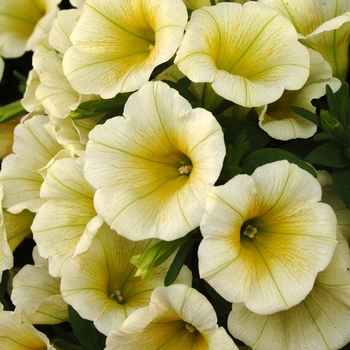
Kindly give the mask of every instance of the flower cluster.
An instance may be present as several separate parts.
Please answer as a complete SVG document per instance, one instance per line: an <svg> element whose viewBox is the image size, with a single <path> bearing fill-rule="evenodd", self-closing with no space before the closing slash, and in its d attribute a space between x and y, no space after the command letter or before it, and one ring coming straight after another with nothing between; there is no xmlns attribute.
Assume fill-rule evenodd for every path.
<svg viewBox="0 0 350 350"><path fill-rule="evenodd" d="M269 0L247 1L181 0L70 0L2 0L0 4L0 80L10 59L31 51L31 68L25 81L22 100L0 107L0 264L2 276L0 287L0 349L158 350L185 350L189 349L234 350L244 345L256 349L338 349L350 342L350 129L350 106L347 79L350 32L350 2L346 0ZM20 249L32 254L23 264L18 256Z"/></svg>

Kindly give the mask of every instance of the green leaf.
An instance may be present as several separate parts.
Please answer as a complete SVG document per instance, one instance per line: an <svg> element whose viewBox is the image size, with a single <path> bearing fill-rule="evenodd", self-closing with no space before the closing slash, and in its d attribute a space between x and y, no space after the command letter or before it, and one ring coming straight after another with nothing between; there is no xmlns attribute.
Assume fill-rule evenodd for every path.
<svg viewBox="0 0 350 350"><path fill-rule="evenodd" d="M106 336L102 334L97 330L92 321L84 319L76 312L72 306L68 305L69 319L75 335L81 344L89 350L103 350L105 347Z"/></svg>
<svg viewBox="0 0 350 350"><path fill-rule="evenodd" d="M321 127L321 121L320 117L316 114L304 108L295 106L291 106L292 111L297 114L310 121L315 124L319 127Z"/></svg>
<svg viewBox="0 0 350 350"><path fill-rule="evenodd" d="M115 97L111 99L99 100L87 101L82 103L78 106L76 110L70 112L69 117L73 119L81 119L88 118L100 115L106 113L121 109L123 110L125 104L128 99L129 95L122 94L120 93Z"/></svg>
<svg viewBox="0 0 350 350"><path fill-rule="evenodd" d="M0 107L0 123L3 123L22 115L24 115L28 112L23 108L21 103L20 101L16 101L16 102L11 103Z"/></svg>
<svg viewBox="0 0 350 350"><path fill-rule="evenodd" d="M54 338L52 342L52 345L58 350L87 350L87 348L80 345L74 345L63 340L62 339Z"/></svg>
<svg viewBox="0 0 350 350"><path fill-rule="evenodd" d="M338 110L336 98L334 93L329 85L326 85L326 96L329 109L330 113L334 116L338 115L337 114L337 110Z"/></svg>
<svg viewBox="0 0 350 350"><path fill-rule="evenodd" d="M195 241L193 240L186 240L182 246L181 246L176 255L173 261L170 266L168 271L165 277L164 284L166 286L170 286L176 279L179 274L182 267Z"/></svg>
<svg viewBox="0 0 350 350"><path fill-rule="evenodd" d="M197 98L185 87L181 84L171 81L167 80L163 80L163 82L164 82L170 86L172 88L178 91L180 95L186 99L187 99L187 101L191 103L192 102L198 103Z"/></svg>
<svg viewBox="0 0 350 350"><path fill-rule="evenodd" d="M244 120L237 120L233 118L222 116L217 117L217 119L220 124L223 128L225 139L229 143L233 144L240 134L242 130L246 130L245 140L249 142L250 150L252 152L256 150L264 147L270 142L271 138L265 131L261 129L257 122L251 122Z"/></svg>
<svg viewBox="0 0 350 350"><path fill-rule="evenodd" d="M341 169L334 169L332 175L334 188L339 196L343 201L348 209L350 209L350 180L349 182L350 176L350 165L348 165L348 166Z"/></svg>
<svg viewBox="0 0 350 350"><path fill-rule="evenodd" d="M318 147L309 153L304 159L307 162L314 164L335 168L341 168L345 167L349 164L347 160L342 153L342 145L339 143L334 141L330 141Z"/></svg>
<svg viewBox="0 0 350 350"><path fill-rule="evenodd" d="M347 108L349 100L349 88L348 84L344 83L340 88L336 94L337 98L337 115L335 115L341 123L343 126L347 126L350 122L350 121L347 120Z"/></svg>
<svg viewBox="0 0 350 350"><path fill-rule="evenodd" d="M320 132L316 134L315 133L314 137L313 137L315 141L337 141L337 139L334 135L324 132Z"/></svg>
<svg viewBox="0 0 350 350"><path fill-rule="evenodd" d="M307 171L315 177L317 176L315 170L309 165L296 156L284 150L279 149L275 148L265 148L254 152L247 157L242 166L244 172L248 174L252 174L256 168L265 164L281 160L286 160L297 165L301 168Z"/></svg>

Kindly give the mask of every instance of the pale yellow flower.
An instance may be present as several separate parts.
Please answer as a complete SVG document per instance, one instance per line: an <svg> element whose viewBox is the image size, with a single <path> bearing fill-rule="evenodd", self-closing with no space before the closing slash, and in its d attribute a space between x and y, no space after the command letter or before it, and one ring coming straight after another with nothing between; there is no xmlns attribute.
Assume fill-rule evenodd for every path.
<svg viewBox="0 0 350 350"><path fill-rule="evenodd" d="M48 265L47 260L42 258L38 255L36 246L33 251L33 257L35 265L26 265L13 277L13 289L11 293L11 300L18 310L23 310L32 324L56 324L69 321L68 312L68 306L64 301L60 292L60 279L51 276L48 271Z"/></svg>
<svg viewBox="0 0 350 350"><path fill-rule="evenodd" d="M38 246L40 255L45 258L49 258L49 270L51 275L56 276L61 276L61 270L66 261L76 255L85 251L89 248L92 239L104 221L96 214L93 203L93 192L82 173L82 159L76 160L72 158L58 159L48 168L46 177L41 187L40 193L40 197L47 200L39 209L33 222L32 229L35 240Z"/></svg>
<svg viewBox="0 0 350 350"><path fill-rule="evenodd" d="M220 295L230 302L245 304L247 308L256 313L267 314L287 309L299 303L312 289L317 273L328 265L336 246L336 217L331 207L324 203L318 203L321 199L321 186L313 176L299 167L284 160L264 165L256 169L252 175L238 175L222 186L215 187L207 198L206 211L200 226L204 238L200 244L198 252L200 276L206 280Z"/></svg>
<svg viewBox="0 0 350 350"><path fill-rule="evenodd" d="M1 276L3 271L12 268L13 264L13 258L11 250L7 239L6 230L5 226L3 213L2 209L3 187L0 181L0 275ZM0 283L1 281L1 277L0 277Z"/></svg>
<svg viewBox="0 0 350 350"><path fill-rule="evenodd" d="M325 1L313 0L260 0L258 1L277 10L292 22L300 36L300 42L322 54L325 60L329 62L333 70L333 75L343 81L345 81L348 68L348 52L350 37L350 2L347 0L329 0Z"/></svg>
<svg viewBox="0 0 350 350"><path fill-rule="evenodd" d="M49 344L49 340L45 334L37 330L33 325L23 322L20 315L16 313L8 311L0 311L0 348L8 350L55 350L55 348Z"/></svg>
<svg viewBox="0 0 350 350"><path fill-rule="evenodd" d="M98 94L105 98L111 98L120 92L128 92L136 90L146 83L155 67L171 58L180 44L187 19L187 13L186 8L182 0L155 0L151 1L133 0L119 0L113 1L87 0L83 8L83 12L70 38L73 45L66 53L63 60L63 66L65 74L75 90L84 94Z"/></svg>
<svg viewBox="0 0 350 350"><path fill-rule="evenodd" d="M52 22L59 10L58 5L61 0L2 0L0 3L0 55L6 58L12 58L21 56L26 51L32 50L34 44L40 40L49 31Z"/></svg>
<svg viewBox="0 0 350 350"><path fill-rule="evenodd" d="M18 125L15 129L14 134L13 153L4 158L0 174L0 181L2 182L4 189L3 207L8 209L12 213L16 214L25 209L36 212L45 201L39 195L40 188L43 181L43 176L49 163L58 155L62 148L56 140L52 132L52 127L47 116L36 116Z"/></svg>
<svg viewBox="0 0 350 350"><path fill-rule="evenodd" d="M165 350L239 350L232 340L222 327L218 327L216 314L214 309L205 297L196 290L186 285L176 284L169 287L157 287L152 294L149 306L134 311L124 322L121 331L113 331L108 335L106 345L106 350L156 350L160 349Z"/></svg>
<svg viewBox="0 0 350 350"><path fill-rule="evenodd" d="M246 107L257 107L276 101L282 94L284 89L293 90L300 89L306 81L309 74L309 55L307 49L298 42L297 34L292 24L275 10L256 2L249 1L243 5L234 3L220 3L214 6L201 8L193 12L186 28L186 33L175 58L175 62L183 73L194 82L205 82L212 83L212 87L215 92L226 99Z"/></svg>
<svg viewBox="0 0 350 350"><path fill-rule="evenodd" d="M133 240L140 240L153 237L171 241L184 236L198 226L204 212L205 198L219 176L225 152L223 134L220 126L212 114L201 108L192 109L191 105L172 88L160 81L147 83L140 90L129 97L124 110L125 117L116 117L108 120L105 124L96 126L90 133L86 151L85 177L96 190L94 201L97 213L119 234Z"/></svg>
<svg viewBox="0 0 350 350"><path fill-rule="evenodd" d="M318 350L323 349L340 349L350 341L350 275L349 271L350 265L349 247L345 239L339 234L338 243L331 261L324 271L319 272L312 290L302 302L288 310L269 315L258 315L250 311L242 304L233 304L228 320L228 328L232 335L238 338L254 349L265 350L296 349Z"/></svg>
<svg viewBox="0 0 350 350"><path fill-rule="evenodd" d="M312 105L311 101L326 95L326 85L329 85L335 93L340 88L341 84L339 79L332 77L332 70L328 62L324 60L321 54L309 48L310 56L310 74L305 84L300 90L292 91L285 91L279 100L266 106L255 108L259 116L259 125L264 130L272 137L284 141L297 138L309 138L315 134L317 130L317 125L295 113L291 110L291 106L296 106L304 108L312 112L316 112L316 107Z"/></svg>
<svg viewBox="0 0 350 350"><path fill-rule="evenodd" d="M111 330L119 329L126 318L137 309L148 305L152 291L158 286L164 285L164 278L174 257L173 255L160 265L155 268L147 278L135 277L137 268L128 261L135 254L140 254L155 244L158 240L146 240L138 242L134 242L122 237L104 224L93 239L91 246L87 252L78 255L66 263L63 270L61 285L61 291L64 298L82 317L92 321L100 332L107 335ZM192 278L190 270L184 265L177 279L178 283L190 285Z"/></svg>

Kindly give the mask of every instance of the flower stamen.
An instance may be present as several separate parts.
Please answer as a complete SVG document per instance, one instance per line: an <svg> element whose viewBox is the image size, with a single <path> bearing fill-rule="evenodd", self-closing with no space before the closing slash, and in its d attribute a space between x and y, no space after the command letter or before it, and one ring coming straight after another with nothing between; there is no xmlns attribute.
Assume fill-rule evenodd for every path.
<svg viewBox="0 0 350 350"><path fill-rule="evenodd" d="M254 227L250 225L247 225L244 230L243 233L246 237L247 236L252 239L257 233L258 232L257 228Z"/></svg>
<svg viewBox="0 0 350 350"><path fill-rule="evenodd" d="M187 174L191 173L191 172L193 168L193 166L191 165L183 165L179 167L178 170L180 174Z"/></svg>
<svg viewBox="0 0 350 350"><path fill-rule="evenodd" d="M196 330L196 328L192 325L188 323L186 323L185 327L190 333L194 333Z"/></svg>
<svg viewBox="0 0 350 350"><path fill-rule="evenodd" d="M117 302L118 303L122 303L123 299L122 294L121 296L121 292L120 290L116 290L110 295L110 299L111 299Z"/></svg>

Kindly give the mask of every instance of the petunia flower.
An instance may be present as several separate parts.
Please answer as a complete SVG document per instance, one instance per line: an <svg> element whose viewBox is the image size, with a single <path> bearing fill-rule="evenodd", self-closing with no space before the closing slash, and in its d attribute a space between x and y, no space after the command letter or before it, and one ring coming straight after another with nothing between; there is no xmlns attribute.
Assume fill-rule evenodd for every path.
<svg viewBox="0 0 350 350"><path fill-rule="evenodd" d="M56 350L52 345L51 347L49 340L45 334L39 331L32 325L26 322L28 320L22 320L21 314L19 313L8 311L0 311L0 348L8 350Z"/></svg>
<svg viewBox="0 0 350 350"><path fill-rule="evenodd" d="M348 68L348 51L350 39L350 2L347 0L329 0L321 2L313 0L258 0L262 3L276 9L292 22L300 36L300 42L322 54L325 60L329 62L333 70L333 75L343 81L345 81Z"/></svg>
<svg viewBox="0 0 350 350"><path fill-rule="evenodd" d="M66 53L63 60L64 72L75 90L83 94L98 94L105 98L111 98L120 92L130 92L138 89L149 80L150 75L156 66L169 60L175 53L182 39L184 30L187 20L187 13L186 8L182 0L157 0L145 2L138 0L119 0L113 1L87 0L83 8L82 14L70 38L73 45Z"/></svg>
<svg viewBox="0 0 350 350"><path fill-rule="evenodd" d="M169 287L158 287L152 293L150 305L135 311L124 321L121 331L113 331L108 335L106 345L106 350L139 350L143 349L154 350L160 349L167 350L180 350L184 349L201 350L234 350L238 349L233 341L222 327L218 327L217 322L217 317L213 307L203 295L194 289L188 286L180 284L176 284Z"/></svg>
<svg viewBox="0 0 350 350"><path fill-rule="evenodd" d="M148 238L158 238L169 241L182 237L198 226L204 212L205 199L220 174L225 153L223 134L220 126L212 114L201 108L192 109L189 103L175 91L162 82L150 82L128 98L124 111L125 117L116 117L108 120L105 124L96 126L90 133L86 151L86 162L84 170L87 181L97 189L94 200L97 213L119 234L133 240L140 240Z"/></svg>
<svg viewBox="0 0 350 350"><path fill-rule="evenodd" d="M83 318L93 321L97 329L102 333L107 335L111 330L119 329L124 321L134 310L148 305L152 291L157 287L163 285L165 276L174 257L173 255L160 265L155 268L147 278L135 277L137 268L128 261L135 254L140 254L155 244L158 240L147 240L134 242L122 237L104 224L93 239L91 246L87 252L78 255L66 263L62 272L61 291L65 301L71 305ZM187 267L183 267L177 279L177 283L191 284L191 272Z"/></svg>
<svg viewBox="0 0 350 350"><path fill-rule="evenodd" d="M39 77L40 82L35 91L35 95L44 107L47 114L55 118L66 118L71 111L76 109L80 103L90 100L100 99L100 97L95 95L82 95L75 91L67 79L63 72L62 61L64 53L72 46L70 39L74 26L80 15L81 11L77 9L72 9L68 11L60 11L53 22L52 27L48 35L41 39L34 49L33 62L33 66Z"/></svg>
<svg viewBox="0 0 350 350"><path fill-rule="evenodd" d="M350 265L349 247L346 240L339 234L338 243L331 261L324 271L319 272L312 290L303 301L288 310L269 315L259 315L252 312L242 304L233 304L228 319L228 327L231 334L241 340L254 349L265 350L298 349L318 350L323 349L340 349L350 341L350 275L349 271Z"/></svg>
<svg viewBox="0 0 350 350"><path fill-rule="evenodd" d="M40 172L45 173L46 166L57 156L63 149L57 142L51 131L48 116L36 116L27 120L20 124L15 128L14 135L13 153L4 158L0 174L0 181L2 182L4 189L3 207L8 209L12 213L16 214L25 209L36 212L45 201L39 195L41 185L43 181L43 176Z"/></svg>
<svg viewBox="0 0 350 350"><path fill-rule="evenodd" d="M61 0L2 0L0 3L0 55L6 58L10 58L19 57L23 55L25 51L29 51L33 49L35 43L39 41L41 37L48 33L52 22L59 10L58 5Z"/></svg>
<svg viewBox="0 0 350 350"><path fill-rule="evenodd" d="M2 208L3 188L3 187L0 181L0 281L1 283L2 273L3 271L12 268L13 264L13 258L11 250L7 240L6 230L4 220Z"/></svg>
<svg viewBox="0 0 350 350"><path fill-rule="evenodd" d="M256 2L249 1L243 5L234 3L219 3L214 6L201 8L193 12L186 28L186 33L175 58L175 62L183 73L194 82L205 82L212 83L212 87L215 92L226 99L246 107L257 107L276 101L282 94L284 89L293 90L300 89L304 84L309 74L309 55L306 48L298 42L297 34L292 24L275 10Z"/></svg>
<svg viewBox="0 0 350 350"><path fill-rule="evenodd" d="M310 174L296 165L283 160L261 166L251 175L238 175L225 184L214 188L207 198L206 211L200 226L203 238L198 250L200 275L222 296L230 302L243 303L251 311L260 314L268 314L287 309L299 303L312 289L317 273L328 265L336 246L336 217L331 207L324 203L318 203L321 199L321 187L316 179Z"/></svg>
<svg viewBox="0 0 350 350"><path fill-rule="evenodd" d="M265 106L254 108L259 116L259 125L264 130L272 137L284 141L297 138L308 138L312 136L316 133L317 125L298 115L291 110L291 106L295 106L302 107L312 112L316 112L316 108L312 105L311 100L319 98L326 94L326 85L329 85L335 93L340 87L341 83L339 79L332 77L332 70L328 62L324 60L321 54L309 48L310 56L310 74L305 84L300 90L292 91L285 91L279 100L273 103Z"/></svg>
<svg viewBox="0 0 350 350"><path fill-rule="evenodd" d="M72 158L64 158L56 161L48 168L46 178L42 185L40 192L40 197L47 200L39 210L33 222L32 229L35 240L38 246L40 255L45 258L49 258L49 268L50 274L56 277L61 275L61 271L65 262L74 256L83 252L89 248L92 239L104 221L96 214L93 203L93 192L82 173L82 159L76 160Z"/></svg>
<svg viewBox="0 0 350 350"><path fill-rule="evenodd" d="M60 279L51 276L48 272L48 264L47 260L40 257L37 251L37 246L33 251L33 257L35 265L26 265L13 277L13 288L11 294L11 299L16 308L25 312L32 324L56 324L70 320L68 319L68 306L64 301L60 292Z"/></svg>

